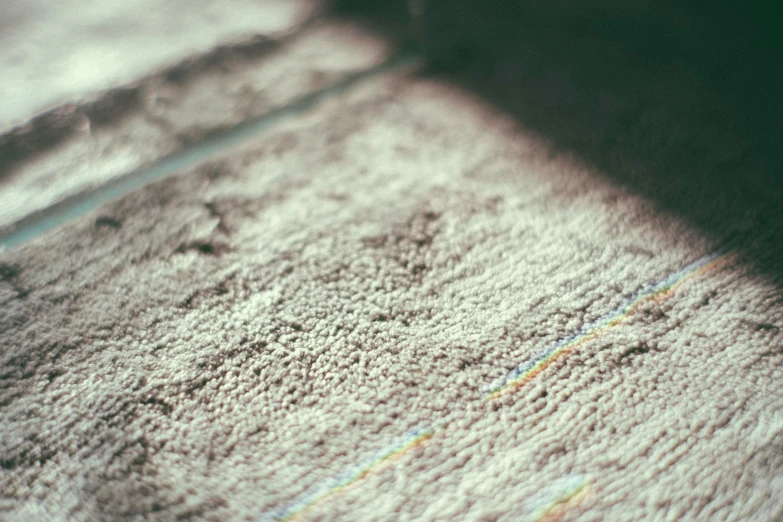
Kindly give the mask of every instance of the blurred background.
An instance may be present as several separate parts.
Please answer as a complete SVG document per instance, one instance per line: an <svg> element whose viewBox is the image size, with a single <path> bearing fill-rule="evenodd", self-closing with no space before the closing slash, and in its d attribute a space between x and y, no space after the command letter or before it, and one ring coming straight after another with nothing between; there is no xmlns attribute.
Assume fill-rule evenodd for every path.
<svg viewBox="0 0 783 522"><path fill-rule="evenodd" d="M742 217L761 223L780 220L783 120L781 116L781 58L780 17L769 2L673 2L603 0L587 4L573 0L547 2L440 0L254 0L175 2L136 0L95 3L10 0L0 7L0 65L4 70L0 105L0 225L6 232L28 216L94 186L136 170L220 130L291 102L295 97L275 99L263 82L274 75L267 70L251 78L252 58L279 51L287 40L318 32L312 25L332 23L331 32L286 58L276 70L275 83L302 94L369 67L400 50L427 56L427 73L463 86L564 150L597 167L604 175L718 236ZM220 74L225 88L203 92L197 105L183 106L175 118L157 118L158 130L127 130L101 136L100 131L145 109L149 120L157 119L153 104L176 104L182 78ZM780 244L769 244L765 250L782 254ZM64 143L83 140L69 149Z"/></svg>

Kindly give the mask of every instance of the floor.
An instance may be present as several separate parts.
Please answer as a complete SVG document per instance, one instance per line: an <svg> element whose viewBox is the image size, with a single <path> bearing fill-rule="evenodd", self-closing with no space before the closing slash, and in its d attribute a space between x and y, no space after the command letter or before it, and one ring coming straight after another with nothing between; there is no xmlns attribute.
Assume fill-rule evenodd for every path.
<svg viewBox="0 0 783 522"><path fill-rule="evenodd" d="M772 104L741 103L733 84L716 88L712 70L686 61L639 60L639 50L587 33L553 37L551 32L529 30L494 61L480 59L447 74L367 20L331 15L319 2L279 1L177 3L137 0L119 6L12 2L3 7L0 61L7 69L0 153L0 517L9 520L778 520L783 514L783 393L779 385L783 360L783 220L778 198L776 140Z"/></svg>

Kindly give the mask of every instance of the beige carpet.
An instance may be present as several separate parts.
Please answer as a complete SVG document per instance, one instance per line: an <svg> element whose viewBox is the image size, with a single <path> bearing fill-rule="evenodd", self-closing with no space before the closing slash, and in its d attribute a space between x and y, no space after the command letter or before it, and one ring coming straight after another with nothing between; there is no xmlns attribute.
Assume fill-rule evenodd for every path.
<svg viewBox="0 0 783 522"><path fill-rule="evenodd" d="M0 253L0 519L10 520L780 520L783 515L783 294L768 250L783 234L778 221L765 223L727 201L692 201L731 218L732 228L710 233L622 185L475 96L432 75L413 71L386 75L190 170L140 189L21 247Z"/></svg>
<svg viewBox="0 0 783 522"><path fill-rule="evenodd" d="M295 514L316 519L519 519L562 501L565 519L772 519L781 509L783 442L780 290L730 252L687 268L722 247L566 158L463 93L434 81L400 77L373 83L325 112L297 121L213 163L141 191L27 247L7 253L3 262L2 509L8 519L273 519ZM495 383L553 345L557 351L497 397L486 396Z"/></svg>

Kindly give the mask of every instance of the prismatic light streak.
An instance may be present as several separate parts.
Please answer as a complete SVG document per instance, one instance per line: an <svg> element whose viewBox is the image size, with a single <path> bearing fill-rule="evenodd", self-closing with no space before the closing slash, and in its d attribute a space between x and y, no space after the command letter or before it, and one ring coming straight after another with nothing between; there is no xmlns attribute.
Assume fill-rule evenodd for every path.
<svg viewBox="0 0 783 522"><path fill-rule="evenodd" d="M716 267L728 258L734 250L730 248L724 248L712 254L705 256L658 282L644 287L626 299L615 309L596 320L583 326L571 334L557 341L548 348L540 352L515 368L503 378L492 385L484 399L488 401L512 392L528 383L554 362L574 351L582 345L598 337L629 319L644 304L651 301L659 301L671 295L675 289L689 279Z"/></svg>
<svg viewBox="0 0 783 522"><path fill-rule="evenodd" d="M570 509L575 507L584 501L591 491L591 481L581 474L575 474L563 478L546 488L535 498L528 502L523 511L526 520L545 521L553 521L559 519Z"/></svg>
<svg viewBox="0 0 783 522"><path fill-rule="evenodd" d="M350 469L315 488L304 493L286 505L271 511L262 516L257 522L293 520L321 502L334 495L347 489L364 479L390 462L401 457L413 449L420 446L433 437L435 430L428 428L414 430L401 440L391 445L363 463Z"/></svg>
<svg viewBox="0 0 783 522"><path fill-rule="evenodd" d="M645 303L664 299L672 294L676 288L689 279L714 268L723 262L734 252L734 248L725 247L696 261L656 283L644 287L622 301L618 307L596 320L583 326L521 364L489 388L485 401L492 400L520 388L533 379L554 362L626 321ZM443 425L436 428L416 429L396 443L379 452L376 456L317 487L307 491L286 505L267 512L257 522L291 520L302 515L311 508L330 497L351 487L389 463L431 439L437 433L448 427ZM584 481L575 485L540 511L537 520L548 520L562 512L566 507L582 501L590 489L590 484Z"/></svg>

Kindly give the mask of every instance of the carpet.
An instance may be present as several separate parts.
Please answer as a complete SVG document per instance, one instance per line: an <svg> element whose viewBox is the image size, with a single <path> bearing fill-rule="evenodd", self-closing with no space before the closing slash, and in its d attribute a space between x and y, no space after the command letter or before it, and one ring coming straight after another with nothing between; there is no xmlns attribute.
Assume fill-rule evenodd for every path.
<svg viewBox="0 0 783 522"><path fill-rule="evenodd" d="M376 80L314 114L298 119L189 172L150 185L26 246L5 253L2 268L2 426L0 508L8 520L204 519L491 520L546 519L772 519L781 513L783 442L780 327L783 307L778 286L744 260L753 247L746 224L718 241L614 184L465 92L429 77L404 74Z"/></svg>
<svg viewBox="0 0 783 522"><path fill-rule="evenodd" d="M780 520L783 515L783 306L777 253L783 221L706 190L678 194L700 213L684 214L615 178L530 124L438 74L419 69L392 71L372 78L194 166L131 192L16 248L0 252L0 518L7 520ZM598 140L609 158L633 141L645 151L651 136L630 134L615 142ZM742 163L745 149L726 146L721 161ZM706 228L695 216L719 216ZM693 162L704 150L684 148Z"/></svg>

